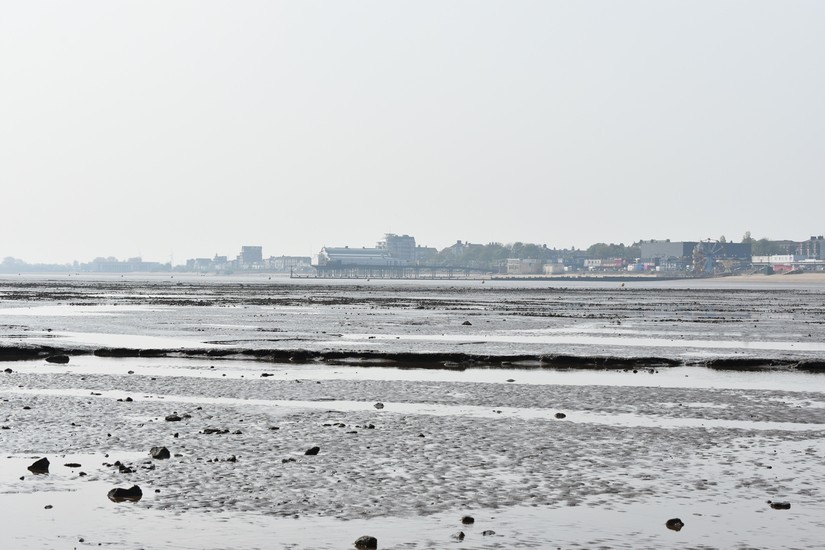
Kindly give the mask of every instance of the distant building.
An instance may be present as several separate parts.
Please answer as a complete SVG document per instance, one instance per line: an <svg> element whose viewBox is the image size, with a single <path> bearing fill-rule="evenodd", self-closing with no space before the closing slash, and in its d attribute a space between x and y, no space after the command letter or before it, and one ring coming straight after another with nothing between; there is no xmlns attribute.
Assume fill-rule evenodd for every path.
<svg viewBox="0 0 825 550"><path fill-rule="evenodd" d="M668 240L664 241L650 240L652 241L644 241L640 242L641 260L646 261L675 259L692 258L693 251L698 242L672 242Z"/></svg>
<svg viewBox="0 0 825 550"><path fill-rule="evenodd" d="M414 263L416 259L416 242L414 237L407 235L398 236L394 234L388 233L383 240L378 242L376 248L383 249L387 251L393 258L411 263Z"/></svg>
<svg viewBox="0 0 825 550"><path fill-rule="evenodd" d="M796 255L804 259L812 259L825 260L825 237L821 236L812 236L806 241L798 243L796 247Z"/></svg>
<svg viewBox="0 0 825 550"><path fill-rule="evenodd" d="M381 248L375 248L323 247L313 260L313 266L328 267L369 266L369 267L390 266L400 266L407 265L406 261L398 260L392 257L387 249Z"/></svg>
<svg viewBox="0 0 825 550"><path fill-rule="evenodd" d="M429 247L417 245L415 253L415 257L416 263L421 265L425 265L431 262L437 258L438 254L438 250L434 247Z"/></svg>
<svg viewBox="0 0 825 550"><path fill-rule="evenodd" d="M238 258L241 267L261 264L263 261L262 250L262 246L242 246L241 252Z"/></svg>
<svg viewBox="0 0 825 550"><path fill-rule="evenodd" d="M507 275L518 275L539 274L543 272L544 261L536 259L516 259L507 259Z"/></svg>
<svg viewBox="0 0 825 550"><path fill-rule="evenodd" d="M278 257L271 257L264 262L265 269L269 271L286 273L292 271L301 271L310 267L311 259L310 257L296 256L282 256Z"/></svg>
<svg viewBox="0 0 825 550"><path fill-rule="evenodd" d="M432 248L417 246L415 238L409 235L399 235L387 233L382 240L377 243L376 247L323 247L319 253L312 258L312 265L318 267L405 267L423 263L436 257L438 251Z"/></svg>
<svg viewBox="0 0 825 550"><path fill-rule="evenodd" d="M750 260L752 248L751 243L735 243L714 241L706 242L680 241L673 242L669 241L652 241L640 242L641 258L643 262L650 262L659 263L663 260L676 260L693 258L695 250L700 243L703 254L712 255L715 259L743 260Z"/></svg>

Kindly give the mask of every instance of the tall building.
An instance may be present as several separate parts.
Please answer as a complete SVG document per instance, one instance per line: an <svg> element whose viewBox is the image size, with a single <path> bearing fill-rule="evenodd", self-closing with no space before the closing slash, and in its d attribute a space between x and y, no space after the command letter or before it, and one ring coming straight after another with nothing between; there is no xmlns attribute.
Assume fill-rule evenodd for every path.
<svg viewBox="0 0 825 550"><path fill-rule="evenodd" d="M377 242L377 248L382 249L387 251L393 259L414 263L416 258L416 243L414 237L407 235L400 236L391 233L387 233L382 241Z"/></svg>
<svg viewBox="0 0 825 550"><path fill-rule="evenodd" d="M242 246L241 253L238 258L240 265L246 265L261 264L263 260L262 253L262 246Z"/></svg>

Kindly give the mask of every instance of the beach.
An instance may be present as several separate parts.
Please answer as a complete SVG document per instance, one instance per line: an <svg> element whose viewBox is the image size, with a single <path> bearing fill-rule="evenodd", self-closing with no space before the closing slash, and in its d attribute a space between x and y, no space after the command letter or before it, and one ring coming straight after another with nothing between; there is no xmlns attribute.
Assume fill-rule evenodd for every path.
<svg viewBox="0 0 825 550"><path fill-rule="evenodd" d="M81 548L101 545L134 548L351 548L360 535L376 536L379 548L811 548L824 538L822 486L825 479L825 387L819 365L825 357L820 279L785 276L798 284L719 280L697 283L706 287L588 285L544 286L467 282L294 282L256 278L159 279L5 279L0 282L0 343L7 361L2 362L0 502L7 526L5 538L16 548ZM105 497L112 488L140 485L143 497L137 502L112 502ZM49 474L35 474L26 468L42 456L50 460ZM169 459L150 458L152 447L167 447ZM678 532L664 525L676 517L685 524ZM768 501L790 503L790 509L773 509ZM64 354L68 363L49 361Z"/></svg>

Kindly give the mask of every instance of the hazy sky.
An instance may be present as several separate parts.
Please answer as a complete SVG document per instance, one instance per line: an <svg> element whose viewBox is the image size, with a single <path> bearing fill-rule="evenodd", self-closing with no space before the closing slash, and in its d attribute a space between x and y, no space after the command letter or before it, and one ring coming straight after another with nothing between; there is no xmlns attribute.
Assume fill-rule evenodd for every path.
<svg viewBox="0 0 825 550"><path fill-rule="evenodd" d="M802 239L825 232L825 2L819 1L438 1L94 1L0 1L0 254L33 262L135 256L154 261L237 253L243 243L263 245L265 255L311 255L325 245L371 246L386 232L414 234L418 243L442 248L458 239L479 243L525 241L564 247L655 238L695 240L723 235L738 241L747 229L757 237Z"/></svg>

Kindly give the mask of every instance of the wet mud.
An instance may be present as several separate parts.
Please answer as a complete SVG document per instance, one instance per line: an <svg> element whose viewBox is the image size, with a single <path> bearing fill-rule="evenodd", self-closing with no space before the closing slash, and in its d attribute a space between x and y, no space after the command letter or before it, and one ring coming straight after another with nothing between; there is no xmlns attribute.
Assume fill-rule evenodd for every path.
<svg viewBox="0 0 825 550"><path fill-rule="evenodd" d="M196 283L69 284L4 285L0 319L5 371L0 374L0 508L4 513L4 539L14 548L349 548L362 535L376 536L379 548L815 548L825 536L825 379L798 366L820 362L822 297L814 291L704 294L682 289L523 289L380 288ZM691 341L769 343L771 349L656 346L681 337ZM114 502L107 497L114 488L141 488L140 500ZM35 474L27 468L43 457L50 461L49 474ZM642 337L652 345L620 345L609 339ZM546 336L595 339L547 344ZM151 449L167 447L169 459L151 458ZM56 353L69 355L69 363L45 361ZM684 523L678 532L665 526L674 517ZM790 509L773 509L768 501L790 503ZM778 312L787 300L791 314Z"/></svg>

